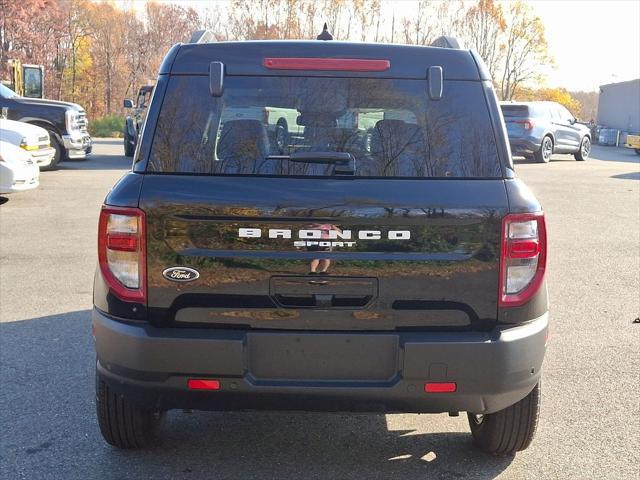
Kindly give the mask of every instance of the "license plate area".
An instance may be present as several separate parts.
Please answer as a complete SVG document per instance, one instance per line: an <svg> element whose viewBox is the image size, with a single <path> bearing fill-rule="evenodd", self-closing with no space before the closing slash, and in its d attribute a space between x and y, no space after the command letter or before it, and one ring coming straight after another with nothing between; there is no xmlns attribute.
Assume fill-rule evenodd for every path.
<svg viewBox="0 0 640 480"><path fill-rule="evenodd" d="M307 381L340 382L349 381L388 382L395 378L399 372L398 335L364 334L351 335L335 333L327 334L269 333L252 333L247 335L248 374L254 379L260 381L290 381L303 382Z"/></svg>

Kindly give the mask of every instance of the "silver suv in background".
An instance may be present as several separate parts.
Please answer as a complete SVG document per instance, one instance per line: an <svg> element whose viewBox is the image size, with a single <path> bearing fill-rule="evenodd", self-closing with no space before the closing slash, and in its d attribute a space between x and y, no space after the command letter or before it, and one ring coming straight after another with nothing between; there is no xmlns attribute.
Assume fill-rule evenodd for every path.
<svg viewBox="0 0 640 480"><path fill-rule="evenodd" d="M584 161L588 158L591 148L591 135L588 127L577 122L576 118L563 106L554 102L542 102L502 102L501 107L507 129L511 151L514 156L523 156L527 158L534 158L537 162L548 163L553 153L567 153L574 154L575 160Z"/></svg>

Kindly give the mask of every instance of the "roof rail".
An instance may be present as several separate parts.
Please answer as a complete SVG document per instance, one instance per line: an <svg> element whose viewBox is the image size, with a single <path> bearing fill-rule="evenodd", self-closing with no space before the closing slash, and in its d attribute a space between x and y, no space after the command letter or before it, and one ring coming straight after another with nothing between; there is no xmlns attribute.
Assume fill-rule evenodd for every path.
<svg viewBox="0 0 640 480"><path fill-rule="evenodd" d="M209 30L198 30L194 31L190 39L189 43L210 43L215 41L215 35Z"/></svg>
<svg viewBox="0 0 640 480"><path fill-rule="evenodd" d="M455 37L449 36L440 36L433 40L430 45L434 47L446 48L459 49L464 49L462 42Z"/></svg>

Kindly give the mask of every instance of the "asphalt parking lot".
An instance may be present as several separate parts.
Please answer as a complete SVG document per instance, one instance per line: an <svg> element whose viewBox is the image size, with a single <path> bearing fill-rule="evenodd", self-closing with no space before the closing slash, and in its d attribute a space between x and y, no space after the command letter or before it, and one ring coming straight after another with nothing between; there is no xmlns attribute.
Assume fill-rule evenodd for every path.
<svg viewBox="0 0 640 480"><path fill-rule="evenodd" d="M97 140L90 160L64 163L57 172L42 172L40 189L11 196L0 208L0 450L2 479L190 479L213 478L238 479L276 478L359 479L386 478L421 479L496 478L638 478L640 474L640 324L632 323L640 314L640 157L629 150L595 146L589 162L575 162L571 156L557 155L549 165L518 163L517 170L541 201L546 210L550 247L548 275L552 317L551 338L543 374L543 404L538 434L530 449L513 457L495 458L473 450L465 416L451 418L446 415L332 415L326 414L170 412L160 440L154 449L140 452L119 451L102 442L94 416L93 367L94 357L90 325L91 293L99 206L108 190L131 164L122 154L121 140Z"/></svg>

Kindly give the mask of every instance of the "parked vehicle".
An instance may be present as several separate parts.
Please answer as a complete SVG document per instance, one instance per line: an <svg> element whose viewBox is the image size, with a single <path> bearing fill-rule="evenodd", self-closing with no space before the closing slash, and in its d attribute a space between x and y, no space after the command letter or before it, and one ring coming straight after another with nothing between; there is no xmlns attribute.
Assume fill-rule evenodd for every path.
<svg viewBox="0 0 640 480"><path fill-rule="evenodd" d="M0 111L4 117L11 120L22 121L44 128L49 133L51 144L55 150L55 156L48 168L55 169L60 161L67 159L82 159L91 152L92 142L87 130L88 124L85 111L77 104L44 99L29 98L19 96L4 85L0 85Z"/></svg>
<svg viewBox="0 0 640 480"><path fill-rule="evenodd" d="M226 122L240 120L252 120L259 121L264 125L268 137L277 150L281 153L286 153L293 142L293 146L301 141L304 127L297 123L299 113L297 109L293 108L281 108L268 105L261 107L247 106L229 107L225 108L221 120L221 127Z"/></svg>
<svg viewBox="0 0 640 480"><path fill-rule="evenodd" d="M125 120L124 135L124 142L125 156L129 157L133 157L140 132L144 123L147 108L151 100L153 89L153 85L145 85L140 87L135 103L129 99L123 100L124 108L133 109L132 114L127 116Z"/></svg>
<svg viewBox="0 0 640 480"><path fill-rule="evenodd" d="M125 449L146 446L164 412L171 409L467 413L472 434L480 449L503 456L526 448L534 437L539 411L541 369L546 346L548 311L545 269L547 252L544 213L529 189L515 175L496 96L483 61L473 51L451 48L316 41L252 41L174 45L163 61L133 168L111 189L100 212L92 320L97 356L96 394L98 423L106 442ZM269 141L265 122L252 118L221 121L228 109L265 107L297 110L297 124L304 127L303 141L282 155ZM357 141L362 130L336 122L345 113L384 112L374 124L370 150Z"/></svg>
<svg viewBox="0 0 640 480"><path fill-rule="evenodd" d="M537 162L548 163L553 153L572 153L577 161L585 161L589 156L591 149L591 133L589 128L585 125L578 123L575 117L563 106L556 102L502 102L501 107L507 129L510 144L513 155L534 158Z"/></svg>
<svg viewBox="0 0 640 480"><path fill-rule="evenodd" d="M0 118L0 140L10 143L27 151L31 156L35 164L42 170L49 170L55 156L55 149L51 147L49 134L46 130L35 125Z"/></svg>
<svg viewBox="0 0 640 480"><path fill-rule="evenodd" d="M635 153L639 155L640 155L640 135L627 135L625 145L625 147L634 149Z"/></svg>
<svg viewBox="0 0 640 480"><path fill-rule="evenodd" d="M32 159L31 155L23 149L1 139L0 140L0 194L13 193L33 189L39 187L39 169Z"/></svg>

